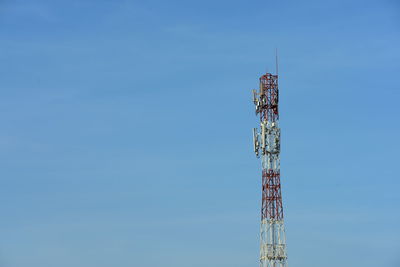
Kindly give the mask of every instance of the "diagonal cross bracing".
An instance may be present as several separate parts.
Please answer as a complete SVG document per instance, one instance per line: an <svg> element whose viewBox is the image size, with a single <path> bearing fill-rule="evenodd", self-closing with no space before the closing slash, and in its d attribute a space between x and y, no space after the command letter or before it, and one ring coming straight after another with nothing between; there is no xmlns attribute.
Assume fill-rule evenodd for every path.
<svg viewBox="0 0 400 267"><path fill-rule="evenodd" d="M286 245L284 223L280 176L280 134L278 104L279 97L278 82L278 76L267 73L260 78L260 86L259 91L253 90L253 101L256 107L256 113L260 118L260 133L257 128L253 129L254 150L258 158L261 153L262 173L262 197L261 222L260 267L287 267L287 262Z"/></svg>

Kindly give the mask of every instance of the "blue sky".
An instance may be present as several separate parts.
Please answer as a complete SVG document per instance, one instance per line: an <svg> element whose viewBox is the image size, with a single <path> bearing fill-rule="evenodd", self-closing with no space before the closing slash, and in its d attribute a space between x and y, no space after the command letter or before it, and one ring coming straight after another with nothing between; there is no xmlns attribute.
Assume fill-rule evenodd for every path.
<svg viewBox="0 0 400 267"><path fill-rule="evenodd" d="M20 1L2 0L0 6L0 267L104 267L108 266L247 267L258 266L261 181L260 162L253 156L251 130L257 123L251 99L251 89L257 87L258 77L267 70L274 71L274 50L279 48L282 140L282 178L289 261L289 266L304 267L400 266L400 218L399 143L400 4L396 1L143 1Z"/></svg>

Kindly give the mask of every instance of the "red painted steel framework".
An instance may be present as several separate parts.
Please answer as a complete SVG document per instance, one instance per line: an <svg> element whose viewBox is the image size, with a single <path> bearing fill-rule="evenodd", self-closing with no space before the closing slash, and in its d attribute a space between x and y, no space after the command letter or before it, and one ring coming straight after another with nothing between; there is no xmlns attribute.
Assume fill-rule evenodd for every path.
<svg viewBox="0 0 400 267"><path fill-rule="evenodd" d="M260 77L260 86L259 91L253 90L253 101L256 107L256 114L259 114L260 120L260 132L253 128L254 150L258 158L261 153L262 171L262 197L261 220L261 238L260 261L261 267L287 267L287 262L285 232L284 228L283 211L280 177L280 134L278 104L279 100L278 79L278 75L274 75L270 73L267 73Z"/></svg>
<svg viewBox="0 0 400 267"><path fill-rule="evenodd" d="M280 176L279 172L276 173L272 170L265 170L265 168L262 172L262 206L261 215L262 219L267 219L269 218L277 220L283 220L283 212L281 191Z"/></svg>
<svg viewBox="0 0 400 267"><path fill-rule="evenodd" d="M267 169L263 169L262 174L262 219L269 218L279 220L283 220L283 212L280 179L280 170ZM270 72L260 77L260 92L259 97L261 104L259 108L260 118L260 122L270 122L277 123L279 119L278 104L279 97L278 84L278 75L272 75Z"/></svg>

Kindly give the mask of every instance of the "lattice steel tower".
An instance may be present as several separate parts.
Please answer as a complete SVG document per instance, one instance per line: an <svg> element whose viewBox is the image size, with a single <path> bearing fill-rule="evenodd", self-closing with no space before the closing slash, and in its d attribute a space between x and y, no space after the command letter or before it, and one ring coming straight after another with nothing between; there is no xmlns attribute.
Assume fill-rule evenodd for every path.
<svg viewBox="0 0 400 267"><path fill-rule="evenodd" d="M274 75L270 73L267 73L260 77L260 86L259 91L253 90L253 99L256 109L256 114L260 116L260 133L255 127L253 130L254 150L258 158L261 153L262 173L262 197L261 220L261 232L260 267L287 267L287 259L282 200L280 178L280 135L278 105L279 92L278 87L278 75Z"/></svg>

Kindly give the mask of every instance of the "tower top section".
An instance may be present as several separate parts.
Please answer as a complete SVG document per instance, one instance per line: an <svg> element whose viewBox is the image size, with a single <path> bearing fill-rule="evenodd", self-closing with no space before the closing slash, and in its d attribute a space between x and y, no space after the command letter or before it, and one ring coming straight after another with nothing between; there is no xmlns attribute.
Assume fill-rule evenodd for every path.
<svg viewBox="0 0 400 267"><path fill-rule="evenodd" d="M253 101L255 105L256 109L256 115L260 114L260 118L261 122L268 122L273 123L278 122L279 118L278 105L279 96L278 81L278 75L274 75L270 73L266 73L260 77L259 82L260 80L259 91L253 89Z"/></svg>

